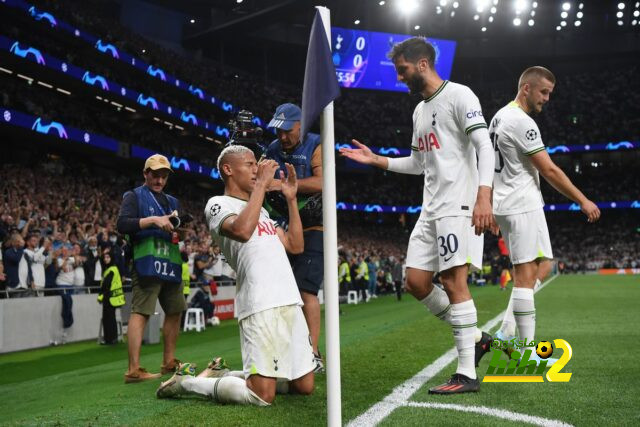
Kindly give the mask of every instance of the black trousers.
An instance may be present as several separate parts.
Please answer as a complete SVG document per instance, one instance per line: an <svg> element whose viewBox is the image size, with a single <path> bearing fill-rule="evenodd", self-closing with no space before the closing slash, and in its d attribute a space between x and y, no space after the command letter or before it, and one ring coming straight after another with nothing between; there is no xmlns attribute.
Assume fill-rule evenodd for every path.
<svg viewBox="0 0 640 427"><path fill-rule="evenodd" d="M113 344L117 343L118 336L116 318L115 314L116 308L111 305L108 301L103 301L103 307L102 316L103 326L104 342L107 344Z"/></svg>

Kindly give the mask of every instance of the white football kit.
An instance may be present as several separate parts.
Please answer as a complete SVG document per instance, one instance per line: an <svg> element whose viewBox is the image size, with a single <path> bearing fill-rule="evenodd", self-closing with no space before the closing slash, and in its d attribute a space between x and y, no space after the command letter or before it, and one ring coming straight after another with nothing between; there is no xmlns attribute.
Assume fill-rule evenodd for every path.
<svg viewBox="0 0 640 427"><path fill-rule="evenodd" d="M493 196L493 208L495 217L504 237L513 265L529 262L539 258L553 258L548 230L543 208L544 204L540 188L539 173L530 160L530 156L545 149L538 126L532 118L520 108L516 102L511 102L497 112L491 122L489 130L496 154Z"/></svg>
<svg viewBox="0 0 640 427"><path fill-rule="evenodd" d="M478 268L482 268L483 235L476 237L471 219L478 189L478 175L476 150L469 140L469 136L473 131L486 128L479 100L468 87L445 80L436 92L416 106L413 116L412 156L421 163L424 174L423 204L421 214L412 232L409 243L406 262L407 267L436 272L469 263Z"/></svg>
<svg viewBox="0 0 640 427"><path fill-rule="evenodd" d="M237 288L235 305L241 333L241 345L244 372L247 377L254 374L291 380L301 377L316 368L307 325L301 309L302 301L283 245L276 232L277 225L269 216L266 210L262 207L257 227L249 240L243 243L222 235L220 230L224 221L231 216L239 215L248 202L229 196L216 196L209 199L205 209L205 214L212 238L219 245L229 264L237 273Z"/></svg>

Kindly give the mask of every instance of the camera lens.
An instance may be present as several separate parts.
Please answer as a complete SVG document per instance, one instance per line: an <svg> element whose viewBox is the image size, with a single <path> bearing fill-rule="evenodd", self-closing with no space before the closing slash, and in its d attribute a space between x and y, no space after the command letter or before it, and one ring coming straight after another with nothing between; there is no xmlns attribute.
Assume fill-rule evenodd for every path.
<svg viewBox="0 0 640 427"><path fill-rule="evenodd" d="M181 223L180 218L176 216L172 216L168 218L174 229L175 229L179 227Z"/></svg>

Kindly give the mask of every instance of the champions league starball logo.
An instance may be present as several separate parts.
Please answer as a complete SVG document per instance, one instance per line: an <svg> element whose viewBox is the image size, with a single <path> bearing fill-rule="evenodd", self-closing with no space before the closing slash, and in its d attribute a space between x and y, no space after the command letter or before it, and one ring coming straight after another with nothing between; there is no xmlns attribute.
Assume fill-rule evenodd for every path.
<svg viewBox="0 0 640 427"><path fill-rule="evenodd" d="M537 133L536 130L532 129L530 129L526 131L525 135L526 139L530 141L534 141L537 137Z"/></svg>

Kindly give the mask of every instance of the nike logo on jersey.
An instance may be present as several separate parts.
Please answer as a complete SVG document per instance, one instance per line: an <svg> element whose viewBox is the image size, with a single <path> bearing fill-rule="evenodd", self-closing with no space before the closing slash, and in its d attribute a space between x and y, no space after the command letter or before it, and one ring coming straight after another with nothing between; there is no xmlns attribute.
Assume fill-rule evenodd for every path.
<svg viewBox="0 0 640 427"><path fill-rule="evenodd" d="M454 255L450 255L449 257L445 257L444 260L444 262L448 262Z"/></svg>
<svg viewBox="0 0 640 427"><path fill-rule="evenodd" d="M422 137L418 137L418 148L420 152L424 151L428 152L437 149L441 148L435 133L430 132Z"/></svg>

